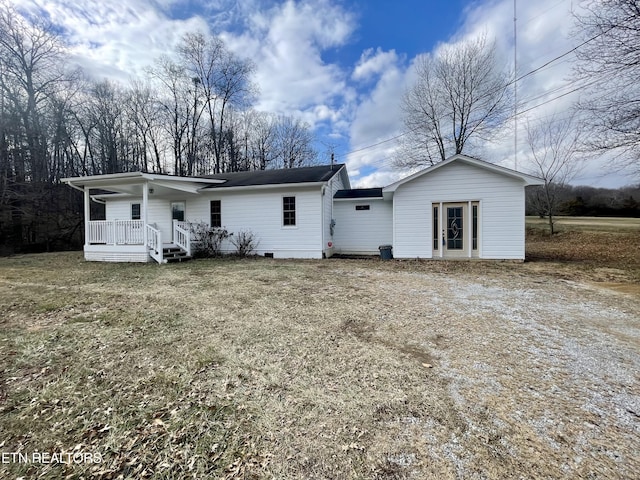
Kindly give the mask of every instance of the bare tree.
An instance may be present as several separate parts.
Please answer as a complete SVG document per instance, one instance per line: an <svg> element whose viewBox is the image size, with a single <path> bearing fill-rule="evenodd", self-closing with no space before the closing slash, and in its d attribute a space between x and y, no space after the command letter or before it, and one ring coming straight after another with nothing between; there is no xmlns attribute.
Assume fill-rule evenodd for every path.
<svg viewBox="0 0 640 480"><path fill-rule="evenodd" d="M276 158L277 154L275 145L276 133L276 117L263 112L256 112L256 117L253 123L251 142L251 155L255 169L263 170L269 167Z"/></svg>
<svg viewBox="0 0 640 480"><path fill-rule="evenodd" d="M509 100L508 77L504 68L498 63L495 43L488 43L483 35L477 39L443 47L437 53L420 56L415 64L418 79L406 92L402 101L405 127L408 131L400 154L395 163L401 166L417 166L437 163L454 154L466 152L472 139L488 140L508 118L510 106Z"/></svg>
<svg viewBox="0 0 640 480"><path fill-rule="evenodd" d="M304 166L312 164L318 156L313 148L313 135L309 124L293 117L289 116L278 116L275 128L275 149L280 168L292 168Z"/></svg>
<svg viewBox="0 0 640 480"><path fill-rule="evenodd" d="M192 106L195 102L193 93L188 92L195 87L189 84L189 80L184 68L166 56L162 56L156 60L154 66L146 71L150 79L157 82L159 91L158 101L164 129L171 139L173 158L174 162L173 173L177 175L185 175L187 168L187 162L185 158L185 153L190 142L189 137L191 131L189 127L192 117Z"/></svg>
<svg viewBox="0 0 640 480"><path fill-rule="evenodd" d="M208 113L211 142L215 158L214 172L218 173L237 164L234 158L232 162L224 158L224 153L230 151L227 145L230 133L229 117L231 116L231 109L247 106L251 102L255 88L251 82L250 77L253 71L253 64L247 60L239 58L227 49L223 41L219 37L206 36L201 33L190 33L185 35L178 49L184 68L198 85L202 96L201 108Z"/></svg>
<svg viewBox="0 0 640 480"><path fill-rule="evenodd" d="M527 139L533 165L532 173L544 180L544 184L529 197L537 211L547 216L551 235L555 233L554 219L562 198L561 194L578 172L585 160L584 156L578 149L581 139L581 131L576 127L573 116L565 119L553 116L536 124L527 124Z"/></svg>
<svg viewBox="0 0 640 480"><path fill-rule="evenodd" d="M636 0L589 0L585 6L585 13L576 17L578 34L582 36L585 42L576 52L578 60L575 69L577 76L593 85L591 94L579 102L578 106L585 114L585 122L590 130L586 145L596 151L603 152L616 150L620 166L631 166L640 176L640 85L638 81L640 74L640 3Z"/></svg>
<svg viewBox="0 0 640 480"><path fill-rule="evenodd" d="M140 164L142 171L152 171L163 174L163 157L164 149L161 131L161 114L157 91L149 84L133 80L127 93L126 107L128 116L135 127L135 135L140 146L142 160Z"/></svg>

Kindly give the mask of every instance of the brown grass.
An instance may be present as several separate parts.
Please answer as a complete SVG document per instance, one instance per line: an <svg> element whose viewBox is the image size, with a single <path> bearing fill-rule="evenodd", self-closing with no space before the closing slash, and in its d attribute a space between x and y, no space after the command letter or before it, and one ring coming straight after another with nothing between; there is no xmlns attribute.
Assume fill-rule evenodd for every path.
<svg viewBox="0 0 640 480"><path fill-rule="evenodd" d="M541 224L539 219L527 219L528 228L526 241L527 257L534 269L545 271L550 274L578 280L594 282L613 288L640 294L640 219L591 218L571 217L559 220L559 232L551 238L545 225Z"/></svg>
<svg viewBox="0 0 640 480"><path fill-rule="evenodd" d="M638 257L620 261L604 247L590 247L604 237L559 236L551 240L531 232L528 252L532 261L521 264L497 262L382 262L375 260L280 261L276 260L201 260L179 265L114 265L83 262L78 254L45 254L0 259L0 303L5 307L0 322L0 452L99 452L104 460L98 464L0 463L0 478L82 478L632 478L640 469L636 454L639 444L640 297L604 289L598 282L615 280L631 286L638 279ZM620 243L638 246L631 237ZM572 250L581 241L579 255Z"/></svg>

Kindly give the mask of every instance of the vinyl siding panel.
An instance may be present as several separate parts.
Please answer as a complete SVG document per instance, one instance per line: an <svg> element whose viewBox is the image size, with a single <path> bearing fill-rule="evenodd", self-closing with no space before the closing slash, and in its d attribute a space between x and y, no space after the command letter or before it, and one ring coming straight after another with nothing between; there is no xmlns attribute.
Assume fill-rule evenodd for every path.
<svg viewBox="0 0 640 480"><path fill-rule="evenodd" d="M343 183L341 175L335 175L328 183L325 193L322 198L323 206L323 222L322 229L323 237L322 244L323 252L326 257L332 256L335 251L335 247L336 241L334 235L331 234L331 229L330 227L332 219L336 219L336 216L333 197L337 191L342 189L345 187ZM328 243L331 242L333 246L329 248Z"/></svg>
<svg viewBox="0 0 640 480"><path fill-rule="evenodd" d="M241 230L249 230L254 233L259 242L256 254L273 253L275 258L322 258L322 210L321 189L317 188L277 188L234 191L215 190L201 194L187 203L187 220L194 222L203 221L209 225L211 200L221 200L222 225L230 232L237 232ZM296 196L296 227L283 226L283 200L284 196ZM229 253L236 249L230 242L226 242L222 248Z"/></svg>
<svg viewBox="0 0 640 480"><path fill-rule="evenodd" d="M142 197L139 201L133 198L125 199L110 200L105 203L105 220L131 220L131 204L136 203L142 203Z"/></svg>
<svg viewBox="0 0 640 480"><path fill-rule="evenodd" d="M171 243L172 239L172 223L170 206L172 201L185 201L186 205L186 213L188 217L190 202L191 198L197 198L189 194L190 198L182 197L174 199L162 198L149 198L147 218L148 223L161 230L162 234L163 243ZM125 220L131 218L131 203L142 203L142 197L139 198L131 197L127 199L120 199L108 200L106 203L106 220ZM144 212L141 210L141 217L144 218Z"/></svg>
<svg viewBox="0 0 640 480"><path fill-rule="evenodd" d="M85 260L90 261L113 262L139 262L144 263L152 261L147 249L142 245L85 245L84 250L84 254Z"/></svg>
<svg viewBox="0 0 640 480"><path fill-rule="evenodd" d="M336 253L349 254L379 254L379 245L392 244L393 238L393 202L380 199L354 199L334 201L334 209L336 221L335 234L335 245ZM356 205L369 205L370 210L356 210Z"/></svg>
<svg viewBox="0 0 640 480"><path fill-rule="evenodd" d="M432 204L440 202L458 202L479 201L479 254L481 258L496 259L524 259L524 185L522 181L461 162L451 164L399 186L394 195L394 256L401 258L432 258Z"/></svg>

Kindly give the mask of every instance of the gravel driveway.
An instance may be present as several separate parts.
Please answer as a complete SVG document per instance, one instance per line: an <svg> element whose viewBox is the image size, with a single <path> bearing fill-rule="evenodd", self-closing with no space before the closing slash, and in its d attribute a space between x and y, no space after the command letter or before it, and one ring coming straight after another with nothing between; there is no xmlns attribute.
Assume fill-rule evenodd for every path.
<svg viewBox="0 0 640 480"><path fill-rule="evenodd" d="M374 324L375 337L381 339L393 337L404 346L404 351L420 348L431 354L433 371L447 384L459 429L426 419L405 419L408 423L419 424L426 439L429 457L454 476L461 478L479 478L501 476L500 471L475 466L492 464L487 456L520 458L522 470L510 472L516 477L638 478L640 474L640 298L595 286L528 273L524 265L513 265L497 275L493 269L483 273L481 266L449 271L435 266L439 272L419 271L402 272L397 268L371 278L358 270L343 273L358 278L369 277L360 287L373 291L385 307ZM416 455L396 458L408 470Z"/></svg>

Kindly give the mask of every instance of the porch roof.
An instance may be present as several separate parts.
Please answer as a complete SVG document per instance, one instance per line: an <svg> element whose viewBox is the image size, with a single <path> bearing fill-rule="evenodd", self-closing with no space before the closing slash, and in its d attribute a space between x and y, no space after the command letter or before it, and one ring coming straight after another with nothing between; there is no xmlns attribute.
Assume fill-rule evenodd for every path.
<svg viewBox="0 0 640 480"><path fill-rule="evenodd" d="M219 179L196 177L187 177L139 172L126 172L121 173L65 178L61 181L79 190L93 189L129 195L141 196L143 184L147 184L155 189L158 194L166 193L177 190L196 194L201 188L225 182Z"/></svg>

